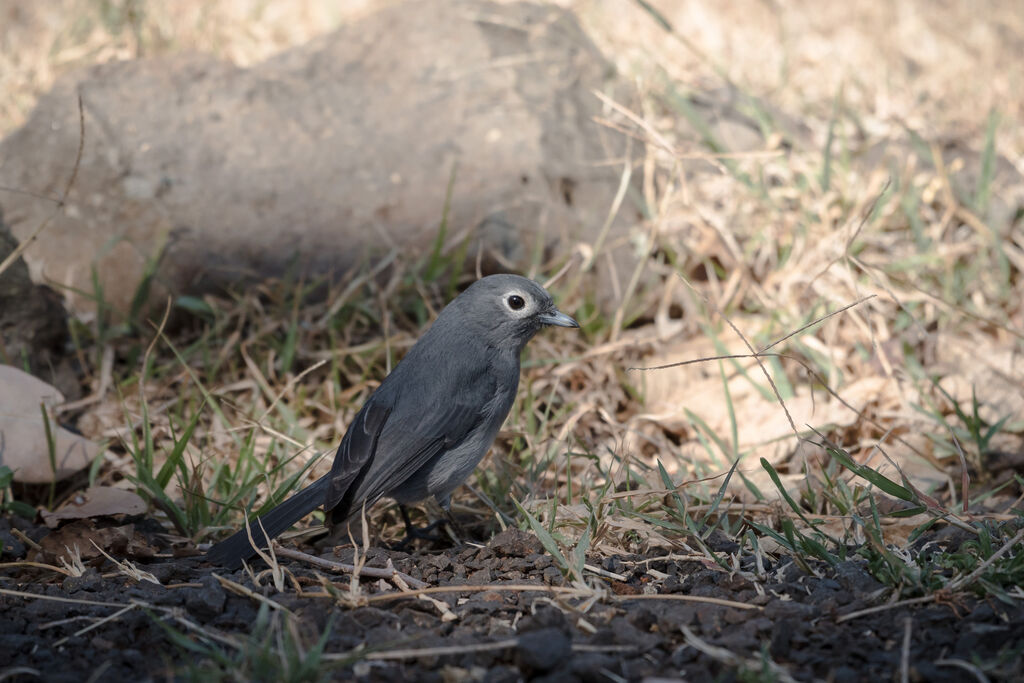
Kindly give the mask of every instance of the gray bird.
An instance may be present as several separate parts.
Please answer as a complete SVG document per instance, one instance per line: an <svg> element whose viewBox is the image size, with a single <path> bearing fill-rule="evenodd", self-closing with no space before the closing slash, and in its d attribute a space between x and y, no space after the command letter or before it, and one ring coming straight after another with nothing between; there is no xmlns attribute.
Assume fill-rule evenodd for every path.
<svg viewBox="0 0 1024 683"><path fill-rule="evenodd" d="M540 284L516 275L502 274L479 279L451 302L356 414L339 446L330 473L306 487L251 524L253 538L265 548L268 542L260 531L260 522L271 539L322 504L332 524L342 523L386 495L398 501L411 532L404 506L433 496L447 511L452 492L467 479L491 446L515 399L519 380L521 350L544 326L579 327L574 319L557 310L549 293ZM211 547L206 556L212 563L235 568L255 553L244 529Z"/></svg>

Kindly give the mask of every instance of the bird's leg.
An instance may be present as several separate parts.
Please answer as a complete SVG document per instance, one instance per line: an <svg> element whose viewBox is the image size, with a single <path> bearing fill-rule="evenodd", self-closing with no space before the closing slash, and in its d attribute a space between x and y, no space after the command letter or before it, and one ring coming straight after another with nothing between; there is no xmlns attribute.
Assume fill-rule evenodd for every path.
<svg viewBox="0 0 1024 683"><path fill-rule="evenodd" d="M444 514L447 521L445 525L448 535L456 546L462 546L461 537L465 535L461 526L456 520L451 511L451 500L450 495L445 495L441 497L435 497Z"/></svg>
<svg viewBox="0 0 1024 683"><path fill-rule="evenodd" d="M439 527L449 523L445 518L440 518L430 523L423 527L415 527L412 523L408 513L408 509L403 505L399 506L406 527L407 537L433 541L438 541L442 539L432 532Z"/></svg>
<svg viewBox="0 0 1024 683"><path fill-rule="evenodd" d="M417 527L413 525L408 513L406 506L400 504L399 509L403 519L406 529L406 536L403 540L392 546L392 549L399 550L404 550L412 541L417 539L435 542L443 540L443 538L437 534L433 533L439 526L444 526L450 523L446 518L440 518L429 524L423 527Z"/></svg>
<svg viewBox="0 0 1024 683"><path fill-rule="evenodd" d="M443 519L450 538L457 546L462 546L461 538L466 536L461 526L456 520L450 509L450 505L446 504L442 506L445 516Z"/></svg>

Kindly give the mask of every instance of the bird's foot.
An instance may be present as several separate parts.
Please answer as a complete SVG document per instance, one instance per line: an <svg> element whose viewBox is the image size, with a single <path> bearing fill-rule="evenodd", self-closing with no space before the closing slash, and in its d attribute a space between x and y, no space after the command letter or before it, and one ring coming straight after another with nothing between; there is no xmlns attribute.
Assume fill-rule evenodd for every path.
<svg viewBox="0 0 1024 683"><path fill-rule="evenodd" d="M450 516L438 519L423 527L417 527L412 524L405 506L399 506L406 529L406 537L397 543L390 545L391 550L405 551L415 540L422 540L437 544L446 540L454 540L457 546L461 544L457 535L458 526ZM436 532L439 530L448 530L447 536Z"/></svg>
<svg viewBox="0 0 1024 683"><path fill-rule="evenodd" d="M434 543L442 542L446 538L441 534L435 532L439 529L442 529L448 525L448 521L442 518L422 527L416 527L411 525L407 525L405 538L389 547L394 550L404 551L416 540L428 541Z"/></svg>

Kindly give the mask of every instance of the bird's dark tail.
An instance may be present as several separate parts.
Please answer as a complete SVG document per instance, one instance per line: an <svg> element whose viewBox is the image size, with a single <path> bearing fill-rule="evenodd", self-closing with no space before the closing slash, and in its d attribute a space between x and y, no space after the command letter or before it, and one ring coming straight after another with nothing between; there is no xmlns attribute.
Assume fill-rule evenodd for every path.
<svg viewBox="0 0 1024 683"><path fill-rule="evenodd" d="M324 476L309 486L290 497L264 515L250 522L252 538L260 548L266 548L269 544L268 538L272 539L285 531L293 524L323 504L329 476ZM241 566L242 561L256 554L244 528L226 539L215 544L207 552L206 557L211 563L233 569Z"/></svg>

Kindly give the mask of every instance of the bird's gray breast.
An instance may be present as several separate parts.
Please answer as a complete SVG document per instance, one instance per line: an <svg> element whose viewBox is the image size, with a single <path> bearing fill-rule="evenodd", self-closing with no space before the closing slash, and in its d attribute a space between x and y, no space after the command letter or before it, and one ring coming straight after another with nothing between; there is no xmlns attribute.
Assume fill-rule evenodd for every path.
<svg viewBox="0 0 1024 683"><path fill-rule="evenodd" d="M417 502L433 496L446 508L451 493L467 479L488 451L511 408L518 385L518 362L514 368L492 368L494 383L490 396L481 403L479 421L461 441L443 450L403 482L386 494L403 504Z"/></svg>

